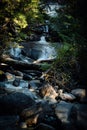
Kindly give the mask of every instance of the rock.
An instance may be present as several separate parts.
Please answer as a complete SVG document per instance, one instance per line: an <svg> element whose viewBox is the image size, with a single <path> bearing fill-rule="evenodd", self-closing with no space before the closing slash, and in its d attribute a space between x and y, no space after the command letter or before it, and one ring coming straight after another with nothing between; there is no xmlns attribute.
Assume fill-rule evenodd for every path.
<svg viewBox="0 0 87 130"><path fill-rule="evenodd" d="M86 90L85 89L81 89L77 88L78 89L73 89L71 92L72 94L81 99L85 97L86 97Z"/></svg>
<svg viewBox="0 0 87 130"><path fill-rule="evenodd" d="M27 117L31 117L33 115L37 115L35 114L39 113L43 111L48 112L52 112L52 109L51 109L49 104L46 102L39 102L30 107L22 111L21 116L22 118L26 119ZM45 106L45 104L46 104L46 105Z"/></svg>
<svg viewBox="0 0 87 130"><path fill-rule="evenodd" d="M24 94L19 92L17 92L7 95L3 95L5 96L0 97L0 111L1 115L2 113L6 114L4 113L10 114L14 114L12 113L16 114L21 113L21 111L25 110L24 109L29 107L33 105L34 103L35 105L35 101L28 95L28 96Z"/></svg>
<svg viewBox="0 0 87 130"><path fill-rule="evenodd" d="M21 122L20 125L21 128L23 129L27 128L27 124L25 122Z"/></svg>
<svg viewBox="0 0 87 130"><path fill-rule="evenodd" d="M25 121L28 127L31 126L35 125L39 122L38 121L39 114L37 114L27 119L25 120L27 121Z"/></svg>
<svg viewBox="0 0 87 130"><path fill-rule="evenodd" d="M77 113L76 123L77 125L79 130L80 129L86 130L87 128L87 104L77 104L79 103L75 104L75 106L77 110L76 109Z"/></svg>
<svg viewBox="0 0 87 130"><path fill-rule="evenodd" d="M1 85L0 89L2 90L3 88L4 92L5 92L9 94L13 93L17 93L18 92L22 94L22 93L26 95L27 97L28 95L31 99L36 100L38 100L38 96L37 98L36 93L34 93L28 89L28 82L23 80L20 81L20 86L16 87L9 83L1 84L4 86L2 87Z"/></svg>
<svg viewBox="0 0 87 130"><path fill-rule="evenodd" d="M61 123L67 123L65 124L69 123L68 124L72 122L75 122L76 120L76 115L77 117L76 110L76 109L73 104L65 102L66 101L60 101L62 102L58 103L55 109L55 113L58 118L59 119L63 122Z"/></svg>
<svg viewBox="0 0 87 130"><path fill-rule="evenodd" d="M50 105L46 102L42 103L44 102L41 102L37 103L29 108L26 109L22 111L22 112L20 116L22 121L27 122L25 123L29 126L35 125L35 126L40 123L46 123L48 125L57 129L61 128L61 122L56 116L53 110L54 109L50 107L52 106Z"/></svg>
<svg viewBox="0 0 87 130"><path fill-rule="evenodd" d="M22 80L24 75L21 71L15 70L12 72L14 74L16 78Z"/></svg>
<svg viewBox="0 0 87 130"><path fill-rule="evenodd" d="M47 124L41 123L34 129L37 130L54 130L56 129L51 126Z"/></svg>
<svg viewBox="0 0 87 130"><path fill-rule="evenodd" d="M20 85L20 79L17 79L17 78L13 81L13 85L16 86L16 87Z"/></svg>
<svg viewBox="0 0 87 130"><path fill-rule="evenodd" d="M32 80L33 78L31 75L24 73L23 78L23 80Z"/></svg>
<svg viewBox="0 0 87 130"><path fill-rule="evenodd" d="M15 80L15 76L12 74L7 72L5 73L7 81L14 81Z"/></svg>
<svg viewBox="0 0 87 130"><path fill-rule="evenodd" d="M0 116L0 127L4 127L16 125L17 122L18 124L19 120L19 116L17 115L4 115Z"/></svg>
<svg viewBox="0 0 87 130"><path fill-rule="evenodd" d="M48 97L44 98L46 100L50 103L48 104L53 104L57 103L57 100L53 98Z"/></svg>
<svg viewBox="0 0 87 130"><path fill-rule="evenodd" d="M49 97L55 99L58 95L52 86L48 84L44 84L41 88L40 90L40 94L41 96L46 98Z"/></svg>
<svg viewBox="0 0 87 130"><path fill-rule="evenodd" d="M29 83L29 88L32 89L36 89L41 87L42 83L41 84L40 80L31 80Z"/></svg>
<svg viewBox="0 0 87 130"><path fill-rule="evenodd" d="M3 89L4 90L8 93L17 92L18 92L23 88L21 87L16 87L10 83L5 82Z"/></svg>
<svg viewBox="0 0 87 130"><path fill-rule="evenodd" d="M76 99L76 98L73 94L69 93L62 93L58 96L63 100L65 100L72 101Z"/></svg>
<svg viewBox="0 0 87 130"><path fill-rule="evenodd" d="M28 108L23 110L20 116L22 120L24 120L28 126L38 124L36 123L41 122L46 114L46 113L50 113L51 112L52 114L52 108L50 108L50 104L49 106L46 102L44 103L40 102L42 103L37 103L32 106Z"/></svg>
<svg viewBox="0 0 87 130"><path fill-rule="evenodd" d="M22 80L20 80L20 85L18 85L22 88L28 88L28 81Z"/></svg>
<svg viewBox="0 0 87 130"><path fill-rule="evenodd" d="M21 71L15 70L13 73L14 73L16 77L17 76L23 77L23 73Z"/></svg>

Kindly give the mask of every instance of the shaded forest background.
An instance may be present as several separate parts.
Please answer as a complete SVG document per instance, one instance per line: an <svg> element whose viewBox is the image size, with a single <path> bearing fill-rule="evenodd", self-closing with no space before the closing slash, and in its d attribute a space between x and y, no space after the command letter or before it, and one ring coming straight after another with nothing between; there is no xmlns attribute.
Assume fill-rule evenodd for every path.
<svg viewBox="0 0 87 130"><path fill-rule="evenodd" d="M52 34L56 33L55 34L57 38L58 36L61 42L62 42L64 46L63 47L59 52L56 60L53 65L55 70L61 71L63 72L64 70L64 78L69 80L69 77L79 80L78 82L85 85L87 80L87 1L85 0L50 0L53 2L58 2L58 3L63 6L58 10L55 11L59 14L55 18L50 18L45 12L44 8L49 5L49 0L48 1L44 0L14 0L0 0L0 54L1 54L8 48L9 44L10 43L15 41L19 43L24 40L27 40L32 33L36 31L36 26L41 24L45 24L45 20L49 20L50 22L50 29Z"/></svg>

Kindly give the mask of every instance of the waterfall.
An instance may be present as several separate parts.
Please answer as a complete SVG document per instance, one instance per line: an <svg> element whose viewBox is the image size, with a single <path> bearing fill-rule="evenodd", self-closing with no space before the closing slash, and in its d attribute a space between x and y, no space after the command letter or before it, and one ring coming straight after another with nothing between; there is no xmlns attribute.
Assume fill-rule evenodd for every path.
<svg viewBox="0 0 87 130"><path fill-rule="evenodd" d="M11 48L10 53L10 54L16 58L19 58L21 53L21 49L19 48Z"/></svg>
<svg viewBox="0 0 87 130"><path fill-rule="evenodd" d="M42 48L42 53L39 57L38 60L42 60L53 59L55 57L56 53L54 47L51 46L51 43L47 42L45 38L45 36L41 36L41 38L39 42L40 45L41 43L43 47Z"/></svg>
<svg viewBox="0 0 87 130"><path fill-rule="evenodd" d="M59 3L51 3L50 2L49 7L44 8L46 9L46 12L49 16L53 17L57 16L56 10L58 10L61 6L57 4Z"/></svg>
<svg viewBox="0 0 87 130"><path fill-rule="evenodd" d="M47 44L48 43L45 38L45 36L41 36L39 43L43 44Z"/></svg>

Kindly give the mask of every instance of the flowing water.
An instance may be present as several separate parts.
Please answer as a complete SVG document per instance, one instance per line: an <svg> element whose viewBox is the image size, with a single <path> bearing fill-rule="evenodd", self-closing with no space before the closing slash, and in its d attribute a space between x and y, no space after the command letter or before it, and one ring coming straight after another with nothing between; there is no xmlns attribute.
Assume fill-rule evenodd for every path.
<svg viewBox="0 0 87 130"><path fill-rule="evenodd" d="M55 49L52 44L52 43L46 41L45 37L43 34L40 39L40 41L29 43L31 42L23 43L24 47L24 52L25 50L26 56L29 56L27 57L31 58L35 60L45 60L52 59L56 57L56 53ZM55 16L59 14L55 11L58 10L60 7L61 6L57 4L59 3L49 3L49 5L45 7L46 13L51 17L55 17ZM26 61L27 60L23 58L21 52L22 49L17 47L15 48L12 47L10 51L10 54L16 58L24 59L25 63ZM49 33L49 30L48 25L49 21L47 20L45 20L46 25L44 26L43 31L45 33L47 33L45 35ZM28 60L27 61L28 63Z"/></svg>
<svg viewBox="0 0 87 130"><path fill-rule="evenodd" d="M49 3L49 4L50 5L45 7L46 13L47 14L51 17L56 17L57 15L56 9L57 11L61 6L57 3L59 2L55 3L57 2L53 3Z"/></svg>
<svg viewBox="0 0 87 130"><path fill-rule="evenodd" d="M55 58L56 54L54 47L50 44L52 43L47 42L45 38L45 36L42 36L39 42L37 43L40 44L44 47L42 49L42 53L38 58L38 60L44 60L51 59Z"/></svg>
<svg viewBox="0 0 87 130"><path fill-rule="evenodd" d="M24 47L24 49L22 48L23 49L19 48L15 47L17 48L12 47L10 50L10 55L17 59L21 59L25 61L26 62L30 61L28 60L30 59L26 59L26 56L27 56L32 59L37 60L46 60L55 58L56 54L55 48L52 46L52 43L46 41L44 34L42 37L41 35L40 41L34 42L29 42L23 43ZM21 52L22 49L25 50L26 55L25 54L25 59Z"/></svg>

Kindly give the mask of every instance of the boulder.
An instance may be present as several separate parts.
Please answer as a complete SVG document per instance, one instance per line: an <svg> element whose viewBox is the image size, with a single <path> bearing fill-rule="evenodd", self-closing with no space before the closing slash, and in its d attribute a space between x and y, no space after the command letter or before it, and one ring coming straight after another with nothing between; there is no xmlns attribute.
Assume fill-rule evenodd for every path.
<svg viewBox="0 0 87 130"><path fill-rule="evenodd" d="M81 99L85 97L86 97L86 90L84 89L76 88L78 89L73 89L71 92L72 94Z"/></svg>
<svg viewBox="0 0 87 130"><path fill-rule="evenodd" d="M77 124L77 128L83 130L81 129L86 130L87 128L87 104L77 104L79 103L75 104L76 109L77 113L76 124Z"/></svg>
<svg viewBox="0 0 87 130"><path fill-rule="evenodd" d="M36 126L41 123L44 123L53 128L59 129L60 127L61 129L61 122L56 116L52 107L51 108L51 104L50 106L47 102L39 102L35 104L29 108L26 109L22 111L21 116L20 114L21 120L21 121L26 122L27 126L31 126L35 125ZM37 126L36 128L38 128Z"/></svg>
<svg viewBox="0 0 87 130"><path fill-rule="evenodd" d="M6 114L4 113L9 114L17 114L22 112L20 111L22 111L26 108L32 106L35 102L28 94L28 96L23 93L19 92L14 92L16 93L12 93L8 95L3 95L5 96L0 97L0 114L4 114L2 113Z"/></svg>
<svg viewBox="0 0 87 130"><path fill-rule="evenodd" d="M74 104L65 102L66 101L60 101L60 103L58 103L55 109L55 113L58 118L62 121L62 123L68 124L76 121L76 115L77 117L76 108L75 109Z"/></svg>
<svg viewBox="0 0 87 130"><path fill-rule="evenodd" d="M29 88L32 89L36 89L41 87L42 86L42 82L41 84L40 80L31 80L29 83Z"/></svg>
<svg viewBox="0 0 87 130"><path fill-rule="evenodd" d="M15 76L12 74L8 72L5 73L7 81L14 81L15 80Z"/></svg>
<svg viewBox="0 0 87 130"><path fill-rule="evenodd" d="M73 94L69 93L61 93L59 96L61 99L66 101L66 100L70 101L74 101L76 98Z"/></svg>
<svg viewBox="0 0 87 130"><path fill-rule="evenodd" d="M52 86L50 84L46 83L45 85L44 83L40 90L40 93L41 97L47 98L48 97L55 99L58 95L58 93L56 93L56 92Z"/></svg>

